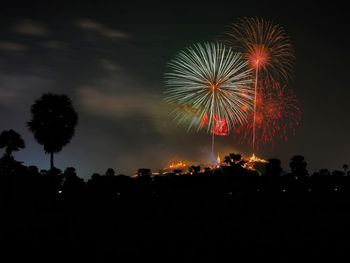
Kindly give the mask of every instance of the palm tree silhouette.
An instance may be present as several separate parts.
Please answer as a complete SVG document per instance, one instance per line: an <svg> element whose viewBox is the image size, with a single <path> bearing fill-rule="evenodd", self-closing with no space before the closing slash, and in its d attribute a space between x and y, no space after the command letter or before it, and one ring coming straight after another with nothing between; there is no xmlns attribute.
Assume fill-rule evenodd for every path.
<svg viewBox="0 0 350 263"><path fill-rule="evenodd" d="M50 169L54 169L53 154L61 151L64 146L68 144L74 135L76 126L78 122L78 115L74 109L70 98L66 95L60 95L48 93L43 95L32 105L31 110L32 119L28 123L28 128L33 134L38 143L44 146L45 152L50 154Z"/></svg>
<svg viewBox="0 0 350 263"><path fill-rule="evenodd" d="M3 131L0 135L0 148L6 148L6 154L10 157L12 157L12 152L21 149L25 148L25 143L20 134L19 134L15 131L11 129L7 131Z"/></svg>

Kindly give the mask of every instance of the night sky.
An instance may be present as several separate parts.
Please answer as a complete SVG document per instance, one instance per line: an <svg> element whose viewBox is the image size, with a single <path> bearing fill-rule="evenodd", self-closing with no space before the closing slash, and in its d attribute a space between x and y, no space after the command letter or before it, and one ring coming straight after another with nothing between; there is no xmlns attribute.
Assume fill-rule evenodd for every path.
<svg viewBox="0 0 350 263"><path fill-rule="evenodd" d="M26 148L14 154L16 159L28 165L36 165L42 168L49 168L49 158L27 129L26 123L30 118L30 107L36 98L47 92L64 93L70 96L79 115L79 123L71 143L55 156L56 166L62 169L68 166L74 166L81 177L88 178L95 172L104 173L108 167L114 168L117 173L131 174L141 167L149 167L156 171L165 166L170 159L198 162L209 159L211 148L210 136L204 132L187 132L186 127L179 126L167 116L171 108L163 102L165 64L184 48L194 43L214 40L235 19L245 16L257 16L271 19L283 26L293 43L296 55L294 79L289 85L298 96L303 114L301 124L295 136L290 136L288 143L277 143L273 146L267 145L261 148L260 155L266 158L277 157L281 159L283 167L287 170L290 157L295 154L305 155L310 173L321 168L340 169L344 163L350 163L349 153L350 143L349 104L350 98L349 75L349 16L345 4L331 4L321 3L296 5L291 0L277 5L263 1L239 1L196 3L183 2L158 4L149 2L142 4L130 1L93 4L83 1L67 4L15 3L11 6L2 3L0 14L0 131L12 128L21 134L26 143ZM236 144L234 136L218 138L217 149L222 155L232 151L250 155L249 146Z"/></svg>

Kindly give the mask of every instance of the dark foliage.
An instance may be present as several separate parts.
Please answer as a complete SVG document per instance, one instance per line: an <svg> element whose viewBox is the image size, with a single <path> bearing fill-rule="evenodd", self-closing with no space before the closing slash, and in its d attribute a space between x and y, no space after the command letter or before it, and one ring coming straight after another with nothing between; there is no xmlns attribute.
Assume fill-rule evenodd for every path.
<svg viewBox="0 0 350 263"><path fill-rule="evenodd" d="M41 96L31 107L31 119L28 123L28 128L33 134L38 143L44 146L45 153L51 153L51 170L53 167L53 154L61 151L63 147L69 143L74 135L76 126L78 122L78 116L74 109L71 101L69 97L65 95L60 95L48 93Z"/></svg>
<svg viewBox="0 0 350 263"><path fill-rule="evenodd" d="M25 143L21 136L15 131L11 129L7 131L3 131L0 135L0 148L5 148L5 151L8 156L12 156L12 152L15 151L26 148L25 147Z"/></svg>
<svg viewBox="0 0 350 263"><path fill-rule="evenodd" d="M135 261L184 262L191 260L195 262L205 262L273 260L287 262L295 262L301 258L314 262L329 256L336 262L347 257L350 233L349 221L350 193L350 178L342 171L330 172L324 168L308 177L304 157L292 158L293 172L282 175L279 159L270 159L265 174L261 176L254 171L243 169L237 165L241 160L237 158L230 164L217 169L206 168L203 173L197 166L191 168L189 173L171 173L161 176L152 176L150 169L140 168L136 178L116 174L110 167L104 175L94 174L85 184L73 167L66 168L63 173L58 169L39 172L36 166L26 167L6 155L0 161L0 208L2 212L1 237L4 242L2 258L10 257L12 262L20 261L51 262L131 262Z"/></svg>

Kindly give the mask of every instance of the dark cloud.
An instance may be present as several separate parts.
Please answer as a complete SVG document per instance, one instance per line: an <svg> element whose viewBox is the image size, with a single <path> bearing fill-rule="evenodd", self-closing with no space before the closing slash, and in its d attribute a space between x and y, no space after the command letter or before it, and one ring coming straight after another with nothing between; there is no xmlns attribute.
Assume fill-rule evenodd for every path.
<svg viewBox="0 0 350 263"><path fill-rule="evenodd" d="M27 50L28 48L29 47L23 44L11 41L0 41L0 51L15 52L22 52Z"/></svg>
<svg viewBox="0 0 350 263"><path fill-rule="evenodd" d="M112 29L106 26L101 23L91 19L79 19L76 23L77 26L82 29L85 30L95 31L103 36L114 39L128 39L132 36L124 32L118 30Z"/></svg>
<svg viewBox="0 0 350 263"><path fill-rule="evenodd" d="M43 46L51 49L58 50L63 50L67 48L68 44L66 42L62 41L52 40L48 40L43 43Z"/></svg>
<svg viewBox="0 0 350 263"><path fill-rule="evenodd" d="M39 74L37 75L26 74L20 75L6 74L2 73L0 76L0 104L10 110L22 113L24 114L26 109L20 106L28 105L32 102L35 97L39 96L44 92L49 92L53 85L51 80L45 76Z"/></svg>
<svg viewBox="0 0 350 263"><path fill-rule="evenodd" d="M25 20L18 21L13 27L14 32L18 33L19 34L31 36L47 36L49 33L50 32L47 26L43 23L29 19L25 19Z"/></svg>
<svg viewBox="0 0 350 263"><path fill-rule="evenodd" d="M97 63L101 65L101 67L107 71L113 72L117 72L122 70L121 66L118 65L107 59L103 58L104 59L99 59L98 58Z"/></svg>

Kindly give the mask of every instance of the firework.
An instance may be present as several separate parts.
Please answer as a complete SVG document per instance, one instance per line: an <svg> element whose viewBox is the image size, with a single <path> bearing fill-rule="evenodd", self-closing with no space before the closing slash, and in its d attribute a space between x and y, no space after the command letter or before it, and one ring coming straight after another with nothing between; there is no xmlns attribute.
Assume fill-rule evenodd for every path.
<svg viewBox="0 0 350 263"><path fill-rule="evenodd" d="M287 81L291 74L294 60L293 49L289 39L281 26L276 25L271 21L266 21L260 18L243 18L231 26L230 30L226 34L226 41L232 46L241 50L249 64L250 68L254 70L255 74L255 85L254 110L253 108L254 115L253 119L252 144L253 151L255 150L256 128L256 111L258 91L257 89L259 81L258 82L259 77L269 78L273 80L276 79Z"/></svg>
<svg viewBox="0 0 350 263"><path fill-rule="evenodd" d="M173 114L178 123L186 123L190 128L195 127L199 130L205 126L210 133L215 129L216 119L226 121L228 131L237 125L244 123L247 119L247 112L241 109L244 107L251 108L254 92L250 84L252 83L250 71L247 67L247 62L243 61L241 55L233 52L231 48L226 47L220 43L207 43L203 45L198 44L188 48L184 51L180 52L169 64L171 72L166 74L166 101L175 106ZM203 123L204 118L207 118L204 125Z"/></svg>
<svg viewBox="0 0 350 263"><path fill-rule="evenodd" d="M220 119L215 115L213 116L214 124L214 125L211 131L211 133L219 136L224 136L228 135L228 131L227 122L225 119ZM205 114L201 120L200 125L201 128L206 127L204 126L208 125L209 120L208 118L208 114Z"/></svg>
<svg viewBox="0 0 350 263"><path fill-rule="evenodd" d="M292 73L294 57L294 53L292 45L289 38L280 25L275 24L271 21L260 18L242 18L236 23L232 24L229 31L225 33L225 41L231 46L232 46L241 52L249 63L249 67L260 73L259 77L271 77L276 80L283 81L287 81L290 77Z"/></svg>
<svg viewBox="0 0 350 263"><path fill-rule="evenodd" d="M184 51L180 52L169 64L171 72L166 74L166 101L176 106L173 112L174 118L180 123L187 123L189 128L197 127L197 131L207 125L207 132L212 133L212 152L214 152L214 140L215 134L222 133L226 133L238 124L243 124L247 119L247 113L244 108L251 109L254 92L250 84L252 83L250 71L247 67L247 62L244 61L239 53L234 53L231 48L227 48L221 43L212 43L198 44L188 48ZM217 130L218 122L222 123L221 128L226 130Z"/></svg>
<svg viewBox="0 0 350 263"><path fill-rule="evenodd" d="M216 118L218 117L214 116L214 124L215 124L212 130L212 133L218 136L224 136L228 135L228 131L227 122L225 119Z"/></svg>
<svg viewBox="0 0 350 263"><path fill-rule="evenodd" d="M278 82L270 80L264 80L259 83L256 104L256 133L255 137L256 149L262 144L274 144L275 140L287 141L290 133L294 134L300 123L302 113L301 112L297 98L291 89L286 89L286 86L281 86ZM253 144L252 137L254 126L253 117L254 119L254 113L249 114L249 121L242 126L234 130L234 131L240 142L247 142L251 145Z"/></svg>

